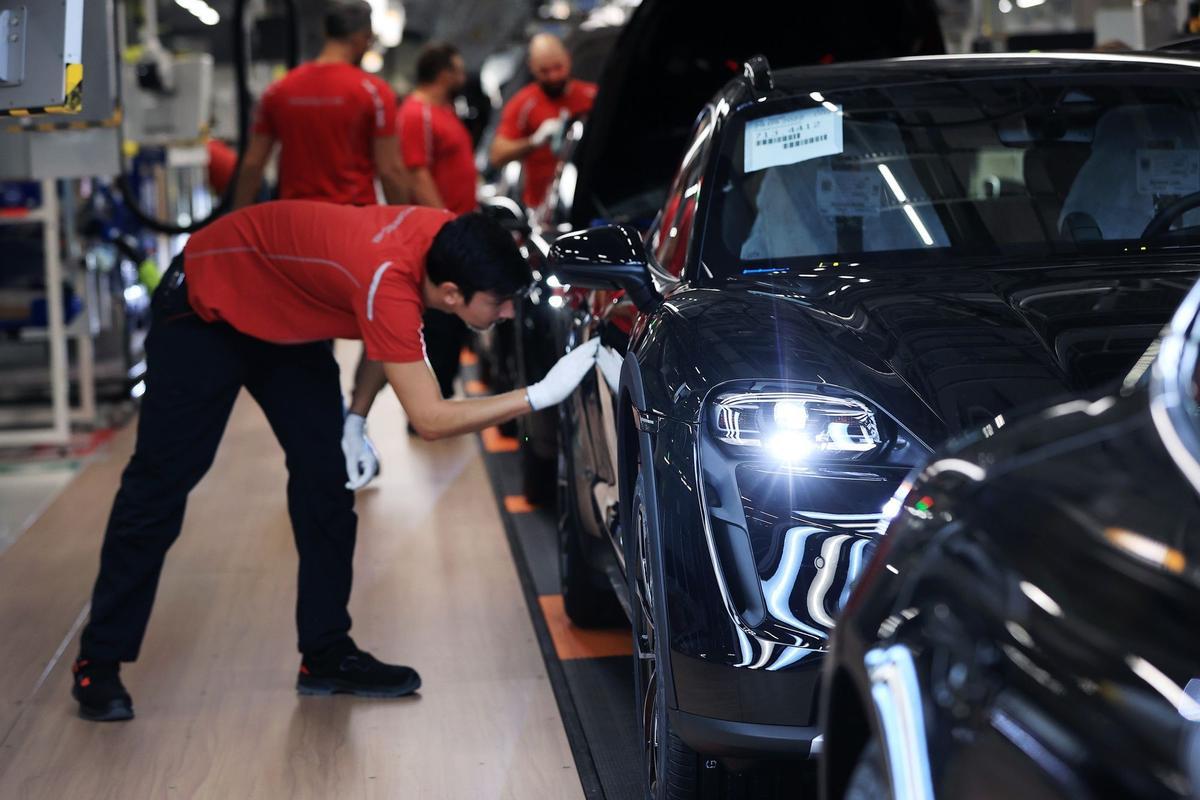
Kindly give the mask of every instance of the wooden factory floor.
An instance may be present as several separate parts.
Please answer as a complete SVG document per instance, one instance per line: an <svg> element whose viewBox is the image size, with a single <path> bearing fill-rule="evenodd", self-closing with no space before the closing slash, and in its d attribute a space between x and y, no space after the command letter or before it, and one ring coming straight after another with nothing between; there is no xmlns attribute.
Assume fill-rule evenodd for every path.
<svg viewBox="0 0 1200 800"><path fill-rule="evenodd" d="M69 667L86 614L104 523L135 434L130 425L75 479L29 530L0 556L0 798L422 798L575 798L582 792L475 437L430 444L408 439L397 401L385 392L371 416L371 433L382 454L383 475L357 498L360 522L352 612L357 643L384 659L413 665L423 674L421 695L401 700L298 697L292 687L298 663L293 622L296 561L285 503L283 457L258 407L245 395L239 400L213 468L191 497L182 536L169 554L141 658L122 670L138 716L132 722L100 724L79 720L69 694Z"/></svg>

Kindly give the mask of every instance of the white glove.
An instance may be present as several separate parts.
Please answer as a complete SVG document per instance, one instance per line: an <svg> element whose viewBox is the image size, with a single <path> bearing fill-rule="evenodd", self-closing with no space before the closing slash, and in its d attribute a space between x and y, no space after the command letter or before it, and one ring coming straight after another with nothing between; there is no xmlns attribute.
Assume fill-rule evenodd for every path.
<svg viewBox="0 0 1200 800"><path fill-rule="evenodd" d="M527 387L526 392L532 409L536 411L556 405L568 397L582 380L594 367L599 344L599 338L592 338L562 357L550 370L544 379Z"/></svg>
<svg viewBox="0 0 1200 800"><path fill-rule="evenodd" d="M379 463L377 451L366 434L366 419L359 414L349 413L345 419L341 443L346 462L346 469L349 480L345 485L346 489L355 490L361 488L371 481L379 472Z"/></svg>
<svg viewBox="0 0 1200 800"><path fill-rule="evenodd" d="M596 361L610 390L615 394L619 388L620 378L623 362L623 357L613 349L609 347L603 347L598 351Z"/></svg>
<svg viewBox="0 0 1200 800"><path fill-rule="evenodd" d="M545 144L562 131L563 122L561 118L555 117L542 122L530 137L530 143L535 147L539 147Z"/></svg>

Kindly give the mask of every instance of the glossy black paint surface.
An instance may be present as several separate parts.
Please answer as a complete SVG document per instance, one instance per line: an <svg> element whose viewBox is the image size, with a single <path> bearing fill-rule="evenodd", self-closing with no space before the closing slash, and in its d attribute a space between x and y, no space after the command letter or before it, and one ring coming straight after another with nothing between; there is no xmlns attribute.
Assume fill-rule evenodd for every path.
<svg viewBox="0 0 1200 800"><path fill-rule="evenodd" d="M648 399L656 413L696 421L703 399L715 384L749 376L838 385L876 400L923 441L934 444L955 433L990 422L997 414L1044 401L1049 396L1095 388L1119 375L1146 349L1193 282L1200 260L1195 253L1189 259L1164 255L1097 262L1034 263L997 269L984 266L906 269L901 265L875 270L830 267L831 276L812 279L779 277L771 284L730 281L719 289L681 285L667 295L663 309L639 322L638 350L647 376Z"/></svg>
<svg viewBox="0 0 1200 800"><path fill-rule="evenodd" d="M628 549L616 510L628 497L631 467L617 455L640 447L644 464L652 465L667 611L672 707L690 715L802 728L816 724L816 692L831 629L877 545L874 524L905 475L946 439L990 425L995 428L1058 397L1094 390L1118 380L1142 356L1200 272L1200 251L1174 247L1117 256L875 265L816 263L762 280L703 280L690 246L674 274L652 259L651 269L665 302L649 313L640 312L615 292L567 292L558 317L559 340L572 344L594 335L627 354L621 393L614 398L600 379L589 378L562 408L563 447L573 462L580 521L596 568L620 575ZM793 390L815 387L868 404L890 434L887 458L863 463L809 463L783 467L757 454L736 454L706 438L706 404L720 391L748 385ZM874 80L953 81L962 64L949 60L779 71L776 93L805 93L832 83ZM695 130L718 141L726 118L751 97L749 87L736 80L717 96ZM645 237L652 245L663 240L661 217ZM994 74L1008 68L1007 61L969 67ZM695 219L704 220L704 188Z"/></svg>
<svg viewBox="0 0 1200 800"><path fill-rule="evenodd" d="M1188 749L1196 743L1197 725L1184 714L1200 710L1200 650L1194 632L1200 623L1200 501L1165 447L1151 415L1149 394L1144 384L1128 395L1067 402L985 438L940 452L905 497L871 568L856 590L835 635L826 693L827 797L839 797L865 735L882 736L874 715L864 661L868 650L900 645L916 654L918 712L923 714L928 744L925 757L936 796L981 798L1190 797L1200 788L1187 770Z"/></svg>

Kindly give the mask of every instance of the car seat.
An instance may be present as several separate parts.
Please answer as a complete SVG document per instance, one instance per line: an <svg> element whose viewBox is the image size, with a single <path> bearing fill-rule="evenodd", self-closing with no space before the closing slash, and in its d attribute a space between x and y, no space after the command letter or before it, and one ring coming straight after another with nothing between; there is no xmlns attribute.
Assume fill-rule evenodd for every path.
<svg viewBox="0 0 1200 800"><path fill-rule="evenodd" d="M1196 118L1180 107L1169 105L1143 105L1112 109L1103 115L1097 124L1090 154L1072 184L1059 216L1059 229L1065 237L1076 243L1103 240L1137 239L1160 207L1172 199L1200 188L1171 195L1165 201L1159 196L1139 191L1139 150L1152 149L1184 151L1200 148ZM1200 221L1200 213L1184 215L1190 221Z"/></svg>
<svg viewBox="0 0 1200 800"><path fill-rule="evenodd" d="M764 177L755 202L757 214L741 250L744 259L836 253L840 251L836 225L819 198L818 183L822 178L821 172L836 164L859 164L877 178L881 204L878 215L868 214L862 217L862 252L920 249L926 245L878 171L878 163L886 164L909 200L913 203L935 246L948 247L948 238L939 218L929 205L922 205L925 193L907 156L907 150L897 127L891 123L856 122L845 127L843 153L830 159L816 159L769 169Z"/></svg>

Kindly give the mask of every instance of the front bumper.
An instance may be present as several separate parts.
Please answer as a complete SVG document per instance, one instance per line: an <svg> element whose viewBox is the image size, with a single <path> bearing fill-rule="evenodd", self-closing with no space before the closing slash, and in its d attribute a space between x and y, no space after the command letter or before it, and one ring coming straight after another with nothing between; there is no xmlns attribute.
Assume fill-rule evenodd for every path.
<svg viewBox="0 0 1200 800"><path fill-rule="evenodd" d="M850 477L813 471L785 475L769 474L751 465L719 474L699 469L695 427L673 422L664 425L655 444L674 707L695 733L689 743L696 751L724 755L759 753L807 754L816 731L821 668L833 622L874 546L873 527L906 470L862 470Z"/></svg>
<svg viewBox="0 0 1200 800"><path fill-rule="evenodd" d="M765 665L732 665L709 657L700 658L673 650L671 660L677 706L683 712L700 717L751 725L804 727L817 724L817 699L824 654L816 651L797 652L802 648L778 648L765 654L770 658L777 656L786 660L801 659L787 668L775 670Z"/></svg>
<svg viewBox="0 0 1200 800"><path fill-rule="evenodd" d="M734 758L812 758L820 754L822 738L818 726L793 726L746 723L711 718L674 710L670 712L671 727L692 750L707 756Z"/></svg>

